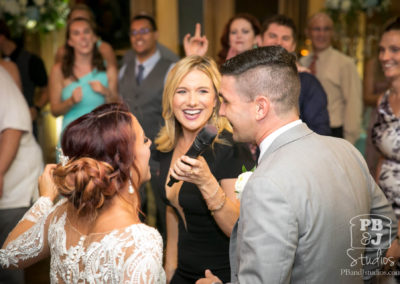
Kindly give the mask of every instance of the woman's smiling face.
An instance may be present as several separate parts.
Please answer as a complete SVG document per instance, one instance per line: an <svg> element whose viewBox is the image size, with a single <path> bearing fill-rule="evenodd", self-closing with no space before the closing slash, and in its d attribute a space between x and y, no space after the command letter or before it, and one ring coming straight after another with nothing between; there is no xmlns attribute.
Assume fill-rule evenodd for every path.
<svg viewBox="0 0 400 284"><path fill-rule="evenodd" d="M216 105L216 96L215 89L210 78L202 71L195 69L184 76L177 88L176 88L172 103L174 116L181 125L183 131L196 132L200 130L208 121L212 115L214 106Z"/></svg>

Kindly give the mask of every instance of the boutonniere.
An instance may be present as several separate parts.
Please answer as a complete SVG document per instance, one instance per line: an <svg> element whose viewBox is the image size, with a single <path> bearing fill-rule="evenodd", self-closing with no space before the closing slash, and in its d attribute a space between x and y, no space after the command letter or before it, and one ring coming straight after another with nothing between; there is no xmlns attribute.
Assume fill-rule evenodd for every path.
<svg viewBox="0 0 400 284"><path fill-rule="evenodd" d="M243 164L242 168L242 172L238 177L235 183L235 189L236 197L239 201L241 199L242 193L248 180L253 173L255 169L255 166L251 171L247 171L247 170Z"/></svg>

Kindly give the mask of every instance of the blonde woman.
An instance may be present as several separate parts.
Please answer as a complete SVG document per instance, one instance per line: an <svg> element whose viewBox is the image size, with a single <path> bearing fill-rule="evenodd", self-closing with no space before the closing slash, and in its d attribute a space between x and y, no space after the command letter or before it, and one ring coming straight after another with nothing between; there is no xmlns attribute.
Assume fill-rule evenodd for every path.
<svg viewBox="0 0 400 284"><path fill-rule="evenodd" d="M205 269L210 268L212 272L225 282L230 282L229 251L229 237L232 229L239 215L239 200L235 197L234 186L237 177L242 171L243 164L249 169L253 167L250 153L244 145L233 143L230 126L226 119L218 116L220 75L215 62L205 57L195 56L189 56L178 62L168 75L163 95L163 117L165 121L165 125L161 130L156 141L160 162L160 184L161 194L167 205L166 213L167 233L167 239L165 269L168 283L193 283L198 279L204 276ZM184 155L190 147L201 129L208 124L212 124L218 129L218 135L216 141L197 160ZM170 187L166 185L171 175L179 181Z"/></svg>

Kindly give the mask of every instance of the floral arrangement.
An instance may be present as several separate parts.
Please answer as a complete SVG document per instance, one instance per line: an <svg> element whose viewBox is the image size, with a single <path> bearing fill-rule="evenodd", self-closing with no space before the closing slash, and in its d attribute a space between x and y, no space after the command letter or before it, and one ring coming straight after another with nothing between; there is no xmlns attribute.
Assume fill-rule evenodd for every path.
<svg viewBox="0 0 400 284"><path fill-rule="evenodd" d="M251 171L247 171L244 165L242 167L242 172L238 177L238 178L235 183L235 188L236 198L240 200L244 189L247 182L250 177L253 173L255 169L255 166Z"/></svg>
<svg viewBox="0 0 400 284"><path fill-rule="evenodd" d="M371 15L375 13L379 13L387 11L390 5L391 0L325 0L325 7L329 13L353 13L358 11L362 11L367 13L367 15Z"/></svg>
<svg viewBox="0 0 400 284"><path fill-rule="evenodd" d="M357 48L359 47L360 39L363 35L363 30L360 26L360 16L365 13L367 19L378 18L386 18L389 11L391 0L325 0L325 10L331 17L334 23L335 31L335 39L334 43L336 48L358 60L362 60L362 58L357 57Z"/></svg>
<svg viewBox="0 0 400 284"><path fill-rule="evenodd" d="M69 12L68 0L0 0L0 18L4 19L10 28L12 36L20 36L24 30L32 31L47 32L63 27L65 25L67 16Z"/></svg>

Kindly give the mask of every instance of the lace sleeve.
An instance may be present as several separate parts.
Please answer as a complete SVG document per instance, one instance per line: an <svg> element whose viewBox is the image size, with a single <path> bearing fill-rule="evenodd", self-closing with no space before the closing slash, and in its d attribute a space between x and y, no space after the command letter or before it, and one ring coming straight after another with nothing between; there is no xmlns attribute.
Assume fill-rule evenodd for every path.
<svg viewBox="0 0 400 284"><path fill-rule="evenodd" d="M125 262L123 283L141 283L162 284L166 283L166 278L164 270L162 266L162 251L163 245L162 238L156 230L152 229L154 231L138 244L136 253L130 255L130 256Z"/></svg>
<svg viewBox="0 0 400 284"><path fill-rule="evenodd" d="M25 220L30 221L34 223L37 223L40 218L50 211L50 210L53 206L53 202L47 197L40 197L30 209L31 210L28 210L20 221L21 222Z"/></svg>
<svg viewBox="0 0 400 284"><path fill-rule="evenodd" d="M31 260L37 257L42 252L44 245L44 229L48 214L52 211L53 205L52 201L46 197L40 197L35 203L27 212L18 224L13 230L6 241L7 245L4 249L0 249L0 266L4 268L8 268L12 266L17 268L23 266L24 261Z"/></svg>

